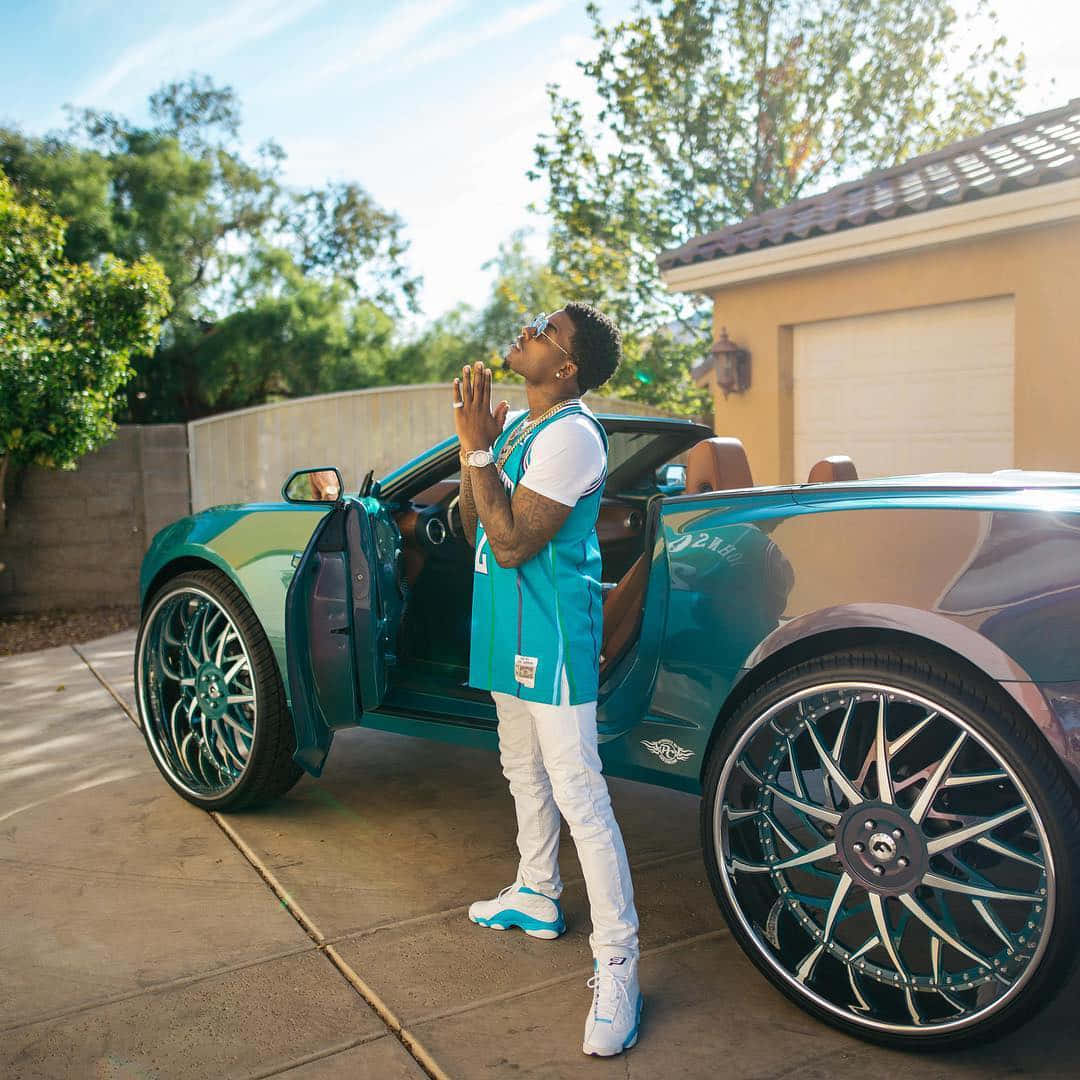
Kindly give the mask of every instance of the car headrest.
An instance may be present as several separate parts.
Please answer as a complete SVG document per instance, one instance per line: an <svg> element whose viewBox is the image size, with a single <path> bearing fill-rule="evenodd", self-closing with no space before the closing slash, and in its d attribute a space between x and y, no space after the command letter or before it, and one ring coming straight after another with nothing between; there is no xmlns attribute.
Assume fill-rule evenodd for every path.
<svg viewBox="0 0 1080 1080"><path fill-rule="evenodd" d="M819 461L811 468L808 479L808 483L830 483L852 481L859 479L856 468L851 458L845 455L833 455Z"/></svg>
<svg viewBox="0 0 1080 1080"><path fill-rule="evenodd" d="M732 437L715 437L700 441L690 450L687 458L685 494L753 487L753 482L746 452L740 439Z"/></svg>

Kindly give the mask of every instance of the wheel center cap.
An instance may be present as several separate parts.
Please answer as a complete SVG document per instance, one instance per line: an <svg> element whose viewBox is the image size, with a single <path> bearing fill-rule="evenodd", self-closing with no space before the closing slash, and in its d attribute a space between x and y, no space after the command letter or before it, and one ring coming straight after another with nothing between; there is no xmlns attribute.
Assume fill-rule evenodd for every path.
<svg viewBox="0 0 1080 1080"><path fill-rule="evenodd" d="M887 833L878 832L872 835L868 845L871 855L882 862L889 862L897 856L897 847L893 838Z"/></svg>
<svg viewBox="0 0 1080 1080"><path fill-rule="evenodd" d="M897 895L909 891L917 885L927 871L929 858L921 830L902 809L891 804L864 802L848 810L838 824L836 834L838 855L847 872L860 884L869 890L882 895Z"/></svg>
<svg viewBox="0 0 1080 1080"><path fill-rule="evenodd" d="M220 718L226 711L228 694L223 672L213 662L207 662L200 667L195 678L195 692L201 711L212 719Z"/></svg>

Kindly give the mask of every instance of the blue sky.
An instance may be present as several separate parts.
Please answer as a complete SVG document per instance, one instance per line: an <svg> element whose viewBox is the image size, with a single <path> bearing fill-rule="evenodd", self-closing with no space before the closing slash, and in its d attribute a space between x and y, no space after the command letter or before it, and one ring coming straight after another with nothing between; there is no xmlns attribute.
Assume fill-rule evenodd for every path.
<svg viewBox="0 0 1080 1080"><path fill-rule="evenodd" d="M589 90L574 62L592 51L583 0L406 0L342 4L339 0L216 0L117 2L106 0L0 0L0 120L36 133L62 125L64 103L102 107L140 118L149 92L164 82L197 70L236 87L244 107L243 140L252 147L272 136L288 151L287 180L306 187L334 179L354 179L406 220L411 267L424 276L423 311L430 317L460 302L482 303L490 280L482 265L515 228L532 226L534 251L543 251L544 220L526 209L543 191L525 178L536 136L549 125L545 85L554 80L579 97ZM1080 95L1075 45L1080 38L1080 16L1072 0L998 0L1002 29L1026 48L1033 85L1023 104L1031 112ZM601 0L606 19L629 11L632 0Z"/></svg>

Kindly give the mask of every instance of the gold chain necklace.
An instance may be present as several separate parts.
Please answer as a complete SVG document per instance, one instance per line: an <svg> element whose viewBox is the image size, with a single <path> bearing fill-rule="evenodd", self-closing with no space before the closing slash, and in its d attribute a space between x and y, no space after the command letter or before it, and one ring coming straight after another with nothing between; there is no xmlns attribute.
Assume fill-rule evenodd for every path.
<svg viewBox="0 0 1080 1080"><path fill-rule="evenodd" d="M496 466L501 470L512 452L523 440L532 431L547 419L570 406L581 403L579 398L572 398L557 403L533 421L526 420L517 428L500 451Z"/></svg>

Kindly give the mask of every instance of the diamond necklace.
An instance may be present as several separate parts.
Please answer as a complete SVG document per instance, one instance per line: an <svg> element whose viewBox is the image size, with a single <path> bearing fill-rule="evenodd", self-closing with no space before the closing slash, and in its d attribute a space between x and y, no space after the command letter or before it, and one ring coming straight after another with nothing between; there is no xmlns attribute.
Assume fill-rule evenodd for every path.
<svg viewBox="0 0 1080 1080"><path fill-rule="evenodd" d="M580 398L570 398L557 403L533 421L526 420L517 428L500 451L496 466L500 471L515 448L538 426L547 419L572 405L580 404Z"/></svg>

